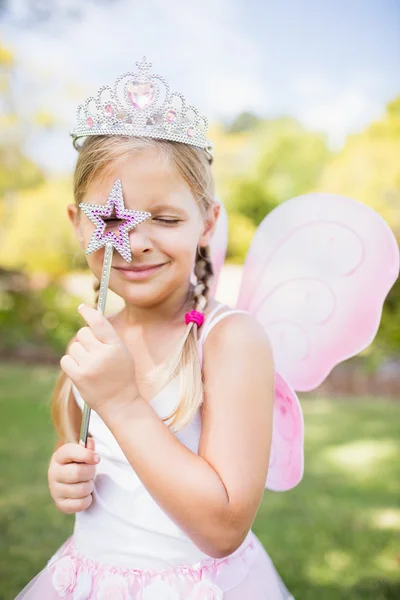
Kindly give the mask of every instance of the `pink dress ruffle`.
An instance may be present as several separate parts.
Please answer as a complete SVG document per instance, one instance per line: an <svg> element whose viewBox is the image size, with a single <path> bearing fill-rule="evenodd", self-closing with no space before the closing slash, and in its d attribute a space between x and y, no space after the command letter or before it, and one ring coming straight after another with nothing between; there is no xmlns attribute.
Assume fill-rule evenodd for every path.
<svg viewBox="0 0 400 600"><path fill-rule="evenodd" d="M48 563L44 570L35 577L17 597L16 600L105 600L243 600L248 598L252 600L293 600L277 573L271 560L256 536L252 535L248 544L233 555L220 559L209 558L193 565L184 565L168 569L157 570L153 569L140 570L108 565L95 562L81 555L75 548L73 538L69 538Z"/></svg>

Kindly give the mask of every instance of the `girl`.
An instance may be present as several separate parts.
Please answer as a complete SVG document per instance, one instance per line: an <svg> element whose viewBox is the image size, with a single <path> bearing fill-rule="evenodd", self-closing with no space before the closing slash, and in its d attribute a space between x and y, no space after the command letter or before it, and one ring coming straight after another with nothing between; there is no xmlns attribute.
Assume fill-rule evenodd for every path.
<svg viewBox="0 0 400 600"><path fill-rule="evenodd" d="M86 136L78 157L75 174L75 203L67 209L81 247L86 249L95 227L77 206L82 202L104 204L116 179L121 180L126 208L150 212L152 217L130 232L131 264L114 253L109 285L126 303L120 313L108 319L86 304L78 308L87 325L80 329L61 360L62 371L53 396L52 415L60 440L50 462L48 476L51 495L59 511L76 514L74 533L18 598L45 600L67 599L80 600L286 600L291 597L274 569L271 560L251 530L263 494L268 468L271 442L274 389L274 367L270 343L264 330L252 316L220 304L211 297L212 270L209 247L219 214L219 205L215 200L210 157L197 112L189 126L183 106L179 112L172 107L170 94L161 105L157 87L161 79L149 76L149 64L139 64L139 73L126 78L123 100L117 98L121 78L106 102L97 103L95 110L82 116L75 138ZM87 448L78 443L83 401L92 408ZM88 256L88 265L98 280L101 275L104 249ZM106 226L117 231L118 221L111 217Z"/></svg>

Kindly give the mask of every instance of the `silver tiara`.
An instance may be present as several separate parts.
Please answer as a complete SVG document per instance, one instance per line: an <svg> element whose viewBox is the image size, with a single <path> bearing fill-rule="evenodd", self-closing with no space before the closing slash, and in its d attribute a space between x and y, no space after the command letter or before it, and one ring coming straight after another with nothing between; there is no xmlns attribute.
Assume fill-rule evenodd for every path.
<svg viewBox="0 0 400 600"><path fill-rule="evenodd" d="M137 63L138 73L126 73L118 77L113 87L107 86L101 87L96 97L89 97L84 104L77 106L77 124L70 134L75 148L79 148L78 140L87 136L102 135L120 135L170 140L200 147L211 153L213 144L206 138L208 122L193 106L188 106L183 95L179 93L171 93L168 84L161 76L151 73L152 64L144 58Z"/></svg>

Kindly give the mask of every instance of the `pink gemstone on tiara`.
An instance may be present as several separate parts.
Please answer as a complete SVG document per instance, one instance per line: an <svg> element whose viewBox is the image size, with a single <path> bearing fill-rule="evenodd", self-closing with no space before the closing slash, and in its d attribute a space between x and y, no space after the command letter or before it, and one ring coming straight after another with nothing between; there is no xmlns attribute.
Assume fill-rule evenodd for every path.
<svg viewBox="0 0 400 600"><path fill-rule="evenodd" d="M171 109L167 111L166 116L167 121L170 123L174 122L176 120L177 114L175 110Z"/></svg>
<svg viewBox="0 0 400 600"><path fill-rule="evenodd" d="M133 106L141 110L145 109L153 101L155 94L155 86L150 82L144 83L140 83L136 81L132 81L127 85L128 91L128 96Z"/></svg>
<svg viewBox="0 0 400 600"><path fill-rule="evenodd" d="M207 125L207 119L199 114L194 107L187 108L187 103L182 94L171 93L168 83L160 76L152 72L150 63L144 58L137 63L138 70L136 74L130 73L124 73L115 81L113 86L102 86L98 92L96 101L96 95L88 97L85 103L79 105L77 113L77 124L70 134L73 139L74 147L78 149L77 140L89 134L98 132L113 135L119 135L123 134L156 137L160 135L164 139L175 141L179 139L201 148L207 148L211 146L211 142L206 139ZM128 119L132 118L132 124Z"/></svg>

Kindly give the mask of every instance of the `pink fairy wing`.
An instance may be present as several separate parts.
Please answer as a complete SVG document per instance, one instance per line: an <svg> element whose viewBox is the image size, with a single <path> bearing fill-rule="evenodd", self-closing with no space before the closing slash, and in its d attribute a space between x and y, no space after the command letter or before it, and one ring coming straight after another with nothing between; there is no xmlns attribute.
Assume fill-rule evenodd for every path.
<svg viewBox="0 0 400 600"><path fill-rule="evenodd" d="M276 385L271 456L266 488L283 491L295 486L301 480L303 471L303 420L301 407L294 390L305 391L314 389L324 380L335 365L358 353L372 342L378 329L383 303L399 272L399 250L394 236L385 221L373 210L351 199L329 194L309 194L285 202L269 214L259 226L248 254L237 307L247 311L257 318L269 335L273 349L276 371Z"/></svg>
<svg viewBox="0 0 400 600"><path fill-rule="evenodd" d="M304 428L302 410L298 399L294 391L284 379L276 371L275 378L275 396L273 418L273 428L270 459L266 487L274 491L286 491L296 486L302 480L304 467Z"/></svg>
<svg viewBox="0 0 400 600"><path fill-rule="evenodd" d="M377 333L384 301L399 274L399 251L395 237L383 218L371 208L345 197L328 194L308 194L285 202L269 214L260 225L255 235L247 257L237 308L246 310L256 317L266 329L273 347L276 368L284 379L297 391L306 391L314 389L323 382L334 366L364 349L371 343Z"/></svg>
<svg viewBox="0 0 400 600"><path fill-rule="evenodd" d="M219 199L220 208L220 212L210 246L212 263L214 274L211 290L211 296L215 295L216 290L221 269L224 263L228 241L228 217L224 206Z"/></svg>

